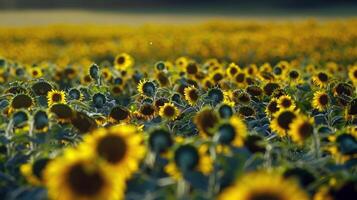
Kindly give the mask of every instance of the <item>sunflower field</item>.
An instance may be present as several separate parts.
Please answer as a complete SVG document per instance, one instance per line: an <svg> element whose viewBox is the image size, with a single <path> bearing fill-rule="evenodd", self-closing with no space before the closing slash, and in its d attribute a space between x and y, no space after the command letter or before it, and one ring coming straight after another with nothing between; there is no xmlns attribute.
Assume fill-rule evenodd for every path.
<svg viewBox="0 0 357 200"><path fill-rule="evenodd" d="M133 199L265 200L351 200L357 197L357 19L340 20L299 20L291 22L278 21L219 21L199 24L126 26L122 25L56 25L25 27L0 27L0 199L104 200Z"/></svg>

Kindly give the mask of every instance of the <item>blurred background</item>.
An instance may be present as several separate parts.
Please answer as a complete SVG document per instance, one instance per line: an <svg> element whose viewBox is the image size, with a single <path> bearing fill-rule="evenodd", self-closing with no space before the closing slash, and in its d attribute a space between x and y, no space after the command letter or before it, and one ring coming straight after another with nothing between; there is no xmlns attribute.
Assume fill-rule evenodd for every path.
<svg viewBox="0 0 357 200"><path fill-rule="evenodd" d="M210 20L245 18L274 19L289 19L318 17L322 18L353 17L357 15L357 0L266 0L262 1L256 0L152 0L0 0L0 25L11 26L33 24L70 23L94 23L111 24L115 23L126 24L159 23L191 23Z"/></svg>

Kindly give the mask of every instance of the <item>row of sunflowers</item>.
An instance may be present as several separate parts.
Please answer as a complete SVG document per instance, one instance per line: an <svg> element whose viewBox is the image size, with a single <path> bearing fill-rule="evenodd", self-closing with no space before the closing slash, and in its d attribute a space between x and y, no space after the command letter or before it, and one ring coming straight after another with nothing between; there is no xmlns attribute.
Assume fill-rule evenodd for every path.
<svg viewBox="0 0 357 200"><path fill-rule="evenodd" d="M211 23L194 26L187 25L178 27L173 31L167 26L129 27L125 28L105 27L100 31L95 27L89 26L78 31L78 27L62 26L26 28L4 28L0 33L0 80L0 199L81 199L177 199L300 200L347 200L355 198L357 191L357 103L356 88L357 84L356 41L355 21L336 22L258 23ZM127 52L116 55L124 47ZM280 53L282 45L289 45Z"/></svg>

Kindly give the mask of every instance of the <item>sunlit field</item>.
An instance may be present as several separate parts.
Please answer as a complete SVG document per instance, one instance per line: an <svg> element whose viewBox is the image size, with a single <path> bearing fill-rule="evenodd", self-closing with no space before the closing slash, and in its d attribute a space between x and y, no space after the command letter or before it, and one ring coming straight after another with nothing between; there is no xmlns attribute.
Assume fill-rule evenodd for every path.
<svg viewBox="0 0 357 200"><path fill-rule="evenodd" d="M279 20L235 19L202 21L198 19L188 23L147 23L99 24L41 24L1 25L0 33L0 199L107 200L123 199L278 200L348 200L356 198L357 184L357 20L353 18L339 19L305 19Z"/></svg>

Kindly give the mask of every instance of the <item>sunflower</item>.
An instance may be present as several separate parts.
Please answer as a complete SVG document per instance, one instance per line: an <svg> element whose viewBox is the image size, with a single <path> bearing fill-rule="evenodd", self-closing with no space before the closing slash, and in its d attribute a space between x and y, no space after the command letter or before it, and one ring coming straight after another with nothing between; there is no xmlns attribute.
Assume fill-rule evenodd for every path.
<svg viewBox="0 0 357 200"><path fill-rule="evenodd" d="M293 141L299 144L303 144L304 140L305 140L311 136L313 135L314 127L314 119L312 118L300 115L299 116L295 118L289 126L291 126L289 128L288 135L290 135Z"/></svg>
<svg viewBox="0 0 357 200"><path fill-rule="evenodd" d="M288 179L284 179L282 176L275 174L271 174L263 172L254 172L247 174L237 180L237 181L234 185L227 188L219 195L218 200L228 200L232 199L239 200L308 200L309 198L306 192L300 188L298 184L292 180Z"/></svg>
<svg viewBox="0 0 357 200"><path fill-rule="evenodd" d="M39 78L42 77L43 73L42 74L42 69L39 67L30 67L28 71L31 76L31 77L35 78Z"/></svg>
<svg viewBox="0 0 357 200"><path fill-rule="evenodd" d="M239 107L238 112L240 116L245 117L250 117L254 116L256 112L255 111L253 107L246 105Z"/></svg>
<svg viewBox="0 0 357 200"><path fill-rule="evenodd" d="M128 121L130 117L130 111L125 108L121 106L116 106L111 109L109 114L108 117L110 122L116 123L124 121Z"/></svg>
<svg viewBox="0 0 357 200"><path fill-rule="evenodd" d="M267 106L266 107L265 112L268 116L272 117L275 113L279 111L278 103L278 99L276 98L272 98L269 102Z"/></svg>
<svg viewBox="0 0 357 200"><path fill-rule="evenodd" d="M64 155L55 159L48 164L44 173L45 183L48 190L48 195L50 199L65 200L80 200L97 199L95 200L104 199L122 199L125 191L125 184L122 178L113 178L113 173L102 165L98 165L92 158L79 154L81 153L72 149L67 149L64 154Z"/></svg>
<svg viewBox="0 0 357 200"><path fill-rule="evenodd" d="M356 159L357 157L357 153L356 148L354 144L357 144L357 132L350 129L351 128L347 126L346 131L343 131L331 136L328 138L331 143L328 147L328 150L332 155L338 164L342 164L351 159Z"/></svg>
<svg viewBox="0 0 357 200"><path fill-rule="evenodd" d="M56 90L52 89L52 90L48 92L47 96L48 104L49 107L53 105L53 104L60 103L64 104L66 103L66 99L65 92L63 91Z"/></svg>
<svg viewBox="0 0 357 200"><path fill-rule="evenodd" d="M238 86L239 87L243 88L246 84L246 76L245 72L238 72L234 77L235 82Z"/></svg>
<svg viewBox="0 0 357 200"><path fill-rule="evenodd" d="M197 102L199 98L199 93L198 89L197 89L193 86L189 86L184 89L184 95L185 99L188 103L189 105L194 106Z"/></svg>
<svg viewBox="0 0 357 200"><path fill-rule="evenodd" d="M291 97L292 96L287 95L283 95L278 98L278 107L281 109L295 109L296 106L294 102Z"/></svg>
<svg viewBox="0 0 357 200"><path fill-rule="evenodd" d="M34 121L34 126L35 130L39 131L40 132L44 132L48 129L49 125L49 121L48 117L47 112L42 110L38 110L34 115L33 119Z"/></svg>
<svg viewBox="0 0 357 200"><path fill-rule="evenodd" d="M192 62L192 61L188 63L185 67L185 72L189 75L193 75L197 74L199 70L198 65L196 62Z"/></svg>
<svg viewBox="0 0 357 200"><path fill-rule="evenodd" d="M197 171L202 173L207 176L213 169L213 161L209 155L208 146L204 144L199 147L198 149L194 146L190 144L183 144L175 149L174 153L169 155L169 160L170 160L169 164L165 166L165 171L172 177L177 180L181 179L183 174L187 172L193 171Z"/></svg>
<svg viewBox="0 0 357 200"><path fill-rule="evenodd" d="M59 122L64 123L70 122L73 116L73 111L71 107L69 105L65 104L58 103L53 105L48 110L56 117Z"/></svg>
<svg viewBox="0 0 357 200"><path fill-rule="evenodd" d="M97 124L95 120L86 114L87 113L76 111L78 112L74 112L73 116L71 119L71 123L79 132L80 133L87 133L93 130L97 127Z"/></svg>
<svg viewBox="0 0 357 200"><path fill-rule="evenodd" d="M13 110L20 109L22 108L27 109L31 108L34 104L35 103L32 97L26 94L19 94L15 96L14 96L11 101L10 106L11 106L11 110L10 113Z"/></svg>
<svg viewBox="0 0 357 200"><path fill-rule="evenodd" d="M212 72L211 79L214 83L214 84L218 84L220 81L224 79L224 71L220 70L214 70L216 71Z"/></svg>
<svg viewBox="0 0 357 200"><path fill-rule="evenodd" d="M172 103L165 103L161 108L160 106L159 114L162 118L172 121L176 119L179 115L179 111L177 107Z"/></svg>
<svg viewBox="0 0 357 200"><path fill-rule="evenodd" d="M138 129L138 128L132 125L118 125L108 128L101 128L94 130L91 134L84 137L84 142L79 147L81 151L98 158L110 169L112 173L118 175L122 178L129 178L134 172L138 170L140 162L145 155L146 149L143 143L142 133Z"/></svg>
<svg viewBox="0 0 357 200"><path fill-rule="evenodd" d="M295 69L291 69L293 70L290 70L288 74L289 78L291 84L298 84L302 82L301 75L299 71Z"/></svg>
<svg viewBox="0 0 357 200"><path fill-rule="evenodd" d="M218 112L220 117L224 119L228 119L229 118L234 114L234 110L232 104L227 103L223 103L218 106Z"/></svg>
<svg viewBox="0 0 357 200"><path fill-rule="evenodd" d="M276 90L280 88L280 85L278 83L270 82L268 83L265 85L264 84L263 90L266 95L271 96L274 92Z"/></svg>
<svg viewBox="0 0 357 200"><path fill-rule="evenodd" d="M37 95L46 95L47 97L48 92L52 90L52 85L49 83L45 81L39 81L35 83L34 83L31 88L32 88L33 92Z"/></svg>
<svg viewBox="0 0 357 200"><path fill-rule="evenodd" d="M312 81L313 83L321 88L326 87L329 82L330 78L330 75L328 73L324 72L319 72L314 76L312 77Z"/></svg>
<svg viewBox="0 0 357 200"><path fill-rule="evenodd" d="M175 60L175 65L181 69L183 69L188 65L189 61L189 59L185 57L180 57Z"/></svg>
<svg viewBox="0 0 357 200"><path fill-rule="evenodd" d="M285 109L287 110L281 110L274 114L270 125L271 129L277 133L281 137L286 135L286 134L290 129L290 125L297 116L297 113L294 111L290 109Z"/></svg>
<svg viewBox="0 0 357 200"><path fill-rule="evenodd" d="M329 98L328 94L322 91L318 91L316 92L315 92L313 96L312 105L314 108L320 110L318 111L322 111L325 110L329 103Z"/></svg>
<svg viewBox="0 0 357 200"><path fill-rule="evenodd" d="M226 70L226 74L227 74L229 78L234 78L235 75L241 70L239 66L234 63L231 63Z"/></svg>
<svg viewBox="0 0 357 200"><path fill-rule="evenodd" d="M348 75L350 79L353 83L355 85L357 85L357 65L356 65L349 67L348 74Z"/></svg>
<svg viewBox="0 0 357 200"><path fill-rule="evenodd" d="M164 87L170 85L170 81L169 78L165 72L157 72L156 75L156 79L160 84L161 87Z"/></svg>
<svg viewBox="0 0 357 200"><path fill-rule="evenodd" d="M155 94L157 89L155 83L151 81L145 80L141 80L138 85L137 88L138 92L142 95L150 97L153 97Z"/></svg>
<svg viewBox="0 0 357 200"><path fill-rule="evenodd" d="M85 85L87 85L91 83L92 81L92 79L90 75L88 74L87 74L81 77L81 83Z"/></svg>
<svg viewBox="0 0 357 200"><path fill-rule="evenodd" d="M112 70L111 72L110 68L106 67L107 68L102 68L101 71L101 76L106 82L110 82L112 79L113 75L112 74Z"/></svg>
<svg viewBox="0 0 357 200"><path fill-rule="evenodd" d="M137 114L141 115L139 116L146 120L153 119L156 113L156 111L155 106L154 106L150 103L144 103L140 106L139 111Z"/></svg>
<svg viewBox="0 0 357 200"><path fill-rule="evenodd" d="M35 185L42 185L44 182L44 172L46 168L48 163L49 163L50 159L46 158L42 158L37 160L36 161L27 163L20 166L20 170L22 174L30 184Z"/></svg>
<svg viewBox="0 0 357 200"><path fill-rule="evenodd" d="M167 152L174 142L172 137L171 136L170 132L165 129L161 128L157 128L149 132L149 134L148 145L151 150L152 151L156 153L163 153Z"/></svg>
<svg viewBox="0 0 357 200"><path fill-rule="evenodd" d="M235 147L239 147L243 146L244 142L245 137L246 139L247 133L247 127L243 120L241 119L237 116L233 116L227 121L221 122L217 127L215 132L217 133L217 139L219 143L227 145L231 145Z"/></svg>
<svg viewBox="0 0 357 200"><path fill-rule="evenodd" d="M117 55L115 58L114 63L114 67L118 70L126 70L130 68L134 65L134 60L130 55L126 53L124 53Z"/></svg>
<svg viewBox="0 0 357 200"><path fill-rule="evenodd" d="M354 87L352 85L345 83L341 82L337 84L333 89L334 96L336 97L339 103L343 106L347 106L349 102L349 100L352 96L354 92Z"/></svg>
<svg viewBox="0 0 357 200"><path fill-rule="evenodd" d="M200 135L201 135L204 137L212 136L213 134L212 130L216 125L219 121L219 117L217 113L212 109L208 107L205 107L194 116L194 120L193 120L199 131Z"/></svg>

